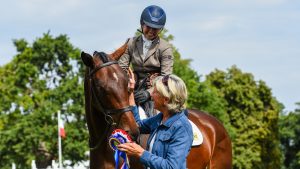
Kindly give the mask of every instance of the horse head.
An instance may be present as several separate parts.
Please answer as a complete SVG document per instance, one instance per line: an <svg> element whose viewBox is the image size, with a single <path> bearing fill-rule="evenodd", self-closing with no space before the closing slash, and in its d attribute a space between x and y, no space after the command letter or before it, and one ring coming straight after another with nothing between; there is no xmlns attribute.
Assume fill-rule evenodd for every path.
<svg viewBox="0 0 300 169"><path fill-rule="evenodd" d="M117 60L124 52L126 48L126 44L111 54L106 54L102 52L94 52L93 56L83 52L81 54L82 61L88 67L85 76L85 85L86 114L88 127L90 135L90 142L94 142L94 145L97 144L96 149L102 140L103 143L113 129L124 129L135 141L139 133L139 131L129 104L128 81L128 77L126 73L118 64ZM95 148L95 146L90 145L90 146ZM92 141L93 139L97 141Z"/></svg>

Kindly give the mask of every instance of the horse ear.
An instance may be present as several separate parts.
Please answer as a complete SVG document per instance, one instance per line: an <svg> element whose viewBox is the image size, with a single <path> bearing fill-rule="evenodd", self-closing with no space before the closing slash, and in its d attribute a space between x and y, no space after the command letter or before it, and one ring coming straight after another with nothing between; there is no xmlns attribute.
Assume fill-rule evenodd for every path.
<svg viewBox="0 0 300 169"><path fill-rule="evenodd" d="M81 58L83 62L86 66L91 67L93 66L93 57L89 54L82 51L81 54Z"/></svg>
<svg viewBox="0 0 300 169"><path fill-rule="evenodd" d="M114 59L115 60L119 60L119 59L125 52L127 48L127 45L129 41L129 38L128 38L124 45L123 45L113 53L109 55L111 56L110 57Z"/></svg>

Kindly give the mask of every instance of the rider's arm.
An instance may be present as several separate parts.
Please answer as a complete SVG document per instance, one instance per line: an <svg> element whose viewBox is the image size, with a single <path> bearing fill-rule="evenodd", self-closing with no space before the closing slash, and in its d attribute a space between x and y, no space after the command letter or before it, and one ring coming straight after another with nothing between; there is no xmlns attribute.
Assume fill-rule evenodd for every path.
<svg viewBox="0 0 300 169"><path fill-rule="evenodd" d="M161 50L161 75L165 75L172 74L173 68L174 59L173 52L171 45L169 43L162 41L161 41L163 48Z"/></svg>
<svg viewBox="0 0 300 169"><path fill-rule="evenodd" d="M123 68L122 69L127 71L130 65L130 56L131 58L130 53L130 47L131 49L133 39L131 37L130 40L129 40L127 48L125 52L120 58L118 61L119 65Z"/></svg>

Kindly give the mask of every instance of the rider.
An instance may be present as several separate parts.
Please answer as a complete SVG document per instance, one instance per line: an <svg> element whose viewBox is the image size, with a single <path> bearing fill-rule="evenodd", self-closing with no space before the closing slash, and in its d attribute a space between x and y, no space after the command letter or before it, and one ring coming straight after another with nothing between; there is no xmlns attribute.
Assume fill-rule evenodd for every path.
<svg viewBox="0 0 300 169"><path fill-rule="evenodd" d="M150 98L149 88L151 87L150 80L156 76L161 75L167 75L172 73L173 69L173 55L172 46L168 42L161 38L157 35L163 30L166 22L166 15L164 11L160 6L152 5L145 8L142 13L140 18L141 32L142 34L136 37L131 38L128 43L128 47L123 55L119 60L119 65L127 71L131 63L136 79L136 84L134 97L137 104L142 106L145 110L145 112L153 112L153 104Z"/></svg>

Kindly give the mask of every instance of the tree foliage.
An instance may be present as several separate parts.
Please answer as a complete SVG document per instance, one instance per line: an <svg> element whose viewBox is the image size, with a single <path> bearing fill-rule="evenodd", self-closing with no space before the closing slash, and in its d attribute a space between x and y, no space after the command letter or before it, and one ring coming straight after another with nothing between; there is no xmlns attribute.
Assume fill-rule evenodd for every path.
<svg viewBox="0 0 300 169"><path fill-rule="evenodd" d="M225 125L229 123L228 118L225 113L225 100L217 96L217 90L211 87L209 83L201 82L201 77L196 71L191 68L190 63L193 61L190 59L186 59L182 58L178 50L175 46L171 44L173 49L174 60L173 73L177 75L182 78L186 85L188 90L188 95L187 108L193 108L208 112L216 117L224 123ZM171 35L168 35L166 29L160 34L161 37L170 43L175 38Z"/></svg>
<svg viewBox="0 0 300 169"><path fill-rule="evenodd" d="M51 160L58 158L57 137L57 111L62 110L62 116L66 122L65 127L67 131L67 138L62 141L64 152L64 159L68 159L74 162L84 159L84 153L87 149L87 131L85 127L83 104L83 88L81 74L80 51L72 46L65 35L61 35L57 37L53 37L47 32L43 37L39 38L31 45L23 39L13 41L18 53L10 63L0 68L0 139L0 168L9 168L12 162L16 163L19 168L29 168L32 160L36 160L38 167L44 168L51 163Z"/></svg>
<svg viewBox="0 0 300 169"><path fill-rule="evenodd" d="M207 80L212 86L218 90L219 96L226 100L226 113L229 116L231 128L234 134L232 136L234 163L234 168L252 169L253 168L271 169L280 166L281 152L280 154L279 144L278 117L281 110L278 101L272 96L271 89L262 81L255 81L253 75L248 73L244 73L234 65L227 72L216 70L207 75Z"/></svg>
<svg viewBox="0 0 300 169"><path fill-rule="evenodd" d="M300 103L297 103L298 107L294 112L290 112L288 115L282 114L280 117L280 139L284 156L284 168L289 169L296 169L300 168L300 137L299 139L300 131Z"/></svg>

